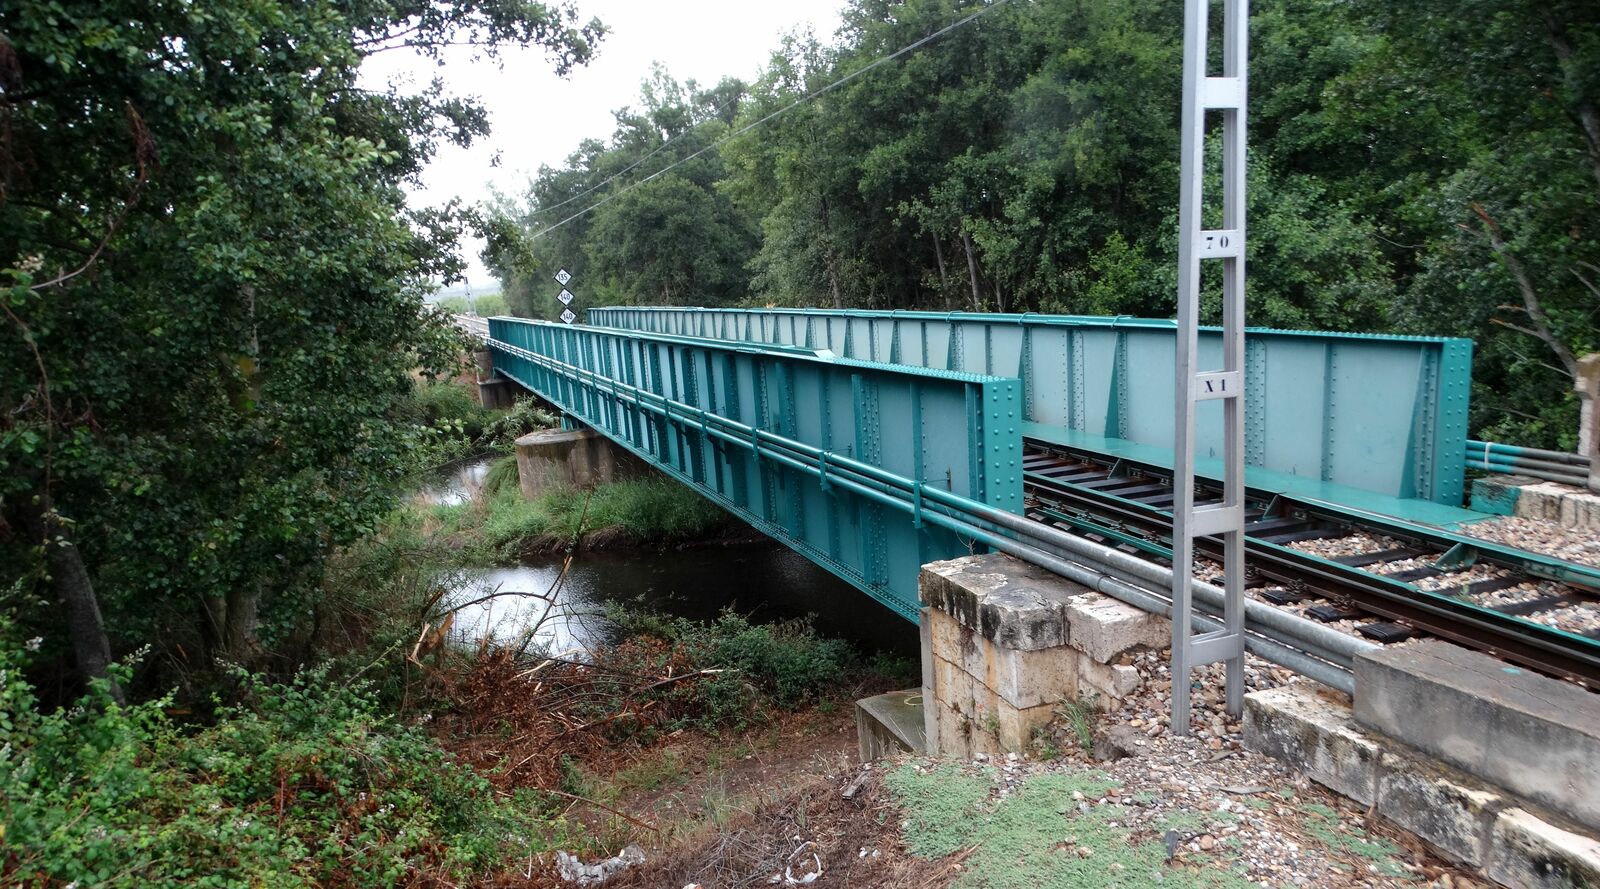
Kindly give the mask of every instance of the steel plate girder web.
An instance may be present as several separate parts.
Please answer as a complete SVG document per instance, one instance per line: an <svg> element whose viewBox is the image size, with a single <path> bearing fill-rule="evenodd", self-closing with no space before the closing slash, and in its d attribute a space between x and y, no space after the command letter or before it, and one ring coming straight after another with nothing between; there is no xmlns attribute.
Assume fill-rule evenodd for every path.
<svg viewBox="0 0 1600 889"><path fill-rule="evenodd" d="M708 335L744 341L827 349L846 358L1014 377L1023 380L1025 420L1074 435L1115 439L1136 445L1171 450L1175 323L1171 320L1116 317L807 309L730 309L659 307L608 307L589 310L592 324L671 334L704 329ZM1250 328L1246 364L1246 465L1317 482L1328 482L1397 497L1459 505L1463 495L1472 342L1466 339L1376 335ZM1195 433L1198 457L1222 456L1222 420L1202 418ZM1197 356L1202 370L1221 366L1221 331L1203 327Z"/></svg>
<svg viewBox="0 0 1600 889"><path fill-rule="evenodd" d="M1149 577L1159 577L1159 566L1131 564L1122 553L1024 518L1013 509L986 505L938 486L895 474L842 455L823 456L821 449L724 417L700 417L697 409L621 382L605 393L623 415L636 410L640 416L676 416L675 422L706 420L705 430L729 449L745 451L754 462L794 472L794 478L820 483L825 477L831 490L856 495L910 519L913 528L942 530L967 546L987 546L1041 566L1140 608L1163 614L1171 606L1160 594L1170 579L1151 583ZM1371 644L1331 635L1328 629L1286 613L1253 614L1246 643L1249 650L1271 661L1338 688L1349 690L1352 682L1346 665L1353 653ZM592 381L594 374L500 341L493 346L503 359L502 368L524 361L510 376L522 380L538 374L544 380ZM1210 605L1221 593L1197 582L1203 605ZM1195 629L1212 630L1216 623L1204 615L1194 615ZM538 337L525 331L505 331L506 336L528 343ZM779 531L771 521L756 520L757 527ZM940 539L933 533L921 537L925 547ZM662 464L663 470L684 481L683 473ZM758 400L766 398L768 387L757 387ZM930 553L926 559L941 558L949 554ZM777 408L762 401L762 412ZM818 561L838 573L838 566ZM630 448L648 458L645 449ZM816 560L816 554L796 546ZM1066 560L1055 553L1070 553Z"/></svg>
<svg viewBox="0 0 1600 889"><path fill-rule="evenodd" d="M675 422L704 422L708 434L732 450L743 450L753 461L794 473L794 478L819 483L826 479L830 490L860 497L910 521L913 528L943 531L967 547L986 546L1033 563L1145 610L1166 614L1171 604L1159 595L1170 579L1150 583L1149 576L1159 577L1160 566L1132 564L1123 554L1019 516L1013 509L987 505L941 487L904 477L846 456L826 455L818 448L725 417L705 416L694 407L621 383L607 393L623 412L637 410L643 415L676 417ZM1372 645L1345 637L1293 615L1275 612L1254 615L1246 645L1252 653L1347 692L1352 687L1347 665L1351 655ZM512 376L532 373L578 381L591 380L594 374L501 342L494 345L507 364L524 361ZM1197 582L1203 604L1210 605L1221 593ZM1217 624L1206 615L1193 615L1195 629L1210 630ZM661 469L684 481L683 473L664 464ZM757 526L776 531L772 522L757 520ZM931 533L922 538L925 545L940 538ZM837 574L839 567L818 559ZM797 547L816 560L816 554ZM934 553L928 559L949 555Z"/></svg>
<svg viewBox="0 0 1600 889"><path fill-rule="evenodd" d="M931 491L936 490L1014 514L1022 509L1020 390L1016 380L864 363L796 347L754 347L713 340L497 318L490 321L497 370L914 621L918 610L917 577L923 562L971 553L971 541L913 514L888 509L835 480L846 467L865 468Z"/></svg>

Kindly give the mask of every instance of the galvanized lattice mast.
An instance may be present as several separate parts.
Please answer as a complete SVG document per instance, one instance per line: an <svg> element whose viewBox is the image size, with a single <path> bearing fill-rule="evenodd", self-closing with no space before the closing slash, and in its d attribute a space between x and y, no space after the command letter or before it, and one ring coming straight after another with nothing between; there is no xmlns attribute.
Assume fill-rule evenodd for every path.
<svg viewBox="0 0 1600 889"><path fill-rule="evenodd" d="M1211 0L1185 0L1178 310L1175 382L1172 699L1172 730L1179 735L1189 733L1191 668L1225 660L1227 712L1237 715L1242 711L1244 604L1244 509L1245 129L1248 0L1223 0L1222 76L1210 76L1208 22ZM1190 632L1193 539L1219 534L1224 538L1225 605L1223 630L1197 635ZM1197 406L1210 399L1223 402L1223 503L1195 506L1195 435ZM1217 260L1223 272L1222 369L1198 370L1198 334L1203 261ZM1219 115L1222 131L1221 228L1205 229L1204 192L1207 122L1211 112Z"/></svg>

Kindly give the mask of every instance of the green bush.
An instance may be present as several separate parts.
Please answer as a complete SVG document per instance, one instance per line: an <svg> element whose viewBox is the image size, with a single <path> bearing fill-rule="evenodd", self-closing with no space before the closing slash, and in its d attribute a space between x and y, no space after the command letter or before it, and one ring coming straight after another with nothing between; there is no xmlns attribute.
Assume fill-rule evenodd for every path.
<svg viewBox="0 0 1600 889"><path fill-rule="evenodd" d="M676 716L674 728L689 725L707 729L735 728L763 719L773 710L792 710L839 692L862 675L862 663L846 641L818 636L809 621L800 620L774 624L756 624L731 611L709 622L648 614L624 607L612 607L607 614L632 640L659 640L662 644L634 641L618 646L607 657L624 660L623 667L634 673L657 675L670 663L678 674L696 670L720 670L694 681L665 686L656 694Z"/></svg>
<svg viewBox="0 0 1600 889"><path fill-rule="evenodd" d="M24 656L20 645L0 644L0 837L0 883L19 886L378 887L473 878L566 838L564 825L497 797L486 779L457 762L426 736L381 714L367 685L311 669L280 685L242 674L244 704L220 710L215 725L197 730L182 729L165 715L166 699L118 708L101 684L75 708L40 714L31 688L19 680Z"/></svg>
<svg viewBox="0 0 1600 889"><path fill-rule="evenodd" d="M474 297L470 305L480 317L502 316L508 314L508 304L506 299L500 292ZM465 295L450 295L437 300L434 305L451 313L464 314L469 310L469 303Z"/></svg>
<svg viewBox="0 0 1600 889"><path fill-rule="evenodd" d="M480 437L485 444L507 451L511 450L517 438L530 432L554 427L558 420L556 416L540 407L531 397L515 401L513 407L494 416L481 430Z"/></svg>
<svg viewBox="0 0 1600 889"><path fill-rule="evenodd" d="M440 381L423 381L415 388L414 407L418 423L460 437L475 440L483 435L486 427L496 419L494 412L480 406L475 396L465 385Z"/></svg>

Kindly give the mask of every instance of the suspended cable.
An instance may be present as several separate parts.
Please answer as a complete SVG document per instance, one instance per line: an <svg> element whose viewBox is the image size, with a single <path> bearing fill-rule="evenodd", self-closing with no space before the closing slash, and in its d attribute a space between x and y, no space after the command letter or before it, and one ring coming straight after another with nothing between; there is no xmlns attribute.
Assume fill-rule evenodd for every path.
<svg viewBox="0 0 1600 889"><path fill-rule="evenodd" d="M642 179L535 233L532 237L536 239L573 221L661 175L766 123L889 62L973 21L1006 4L1011 0L996 0L991 4L885 56L881 57L850 73L739 129Z"/></svg>
<svg viewBox="0 0 1600 889"><path fill-rule="evenodd" d="M602 188L631 171L663 150L693 132L699 124L692 124L680 133L665 140L654 149L634 161L621 170L597 184L586 189L579 193L547 207L540 207L538 212L549 212L574 202ZM711 117L719 117L727 110L738 102L743 93L741 92L713 110Z"/></svg>

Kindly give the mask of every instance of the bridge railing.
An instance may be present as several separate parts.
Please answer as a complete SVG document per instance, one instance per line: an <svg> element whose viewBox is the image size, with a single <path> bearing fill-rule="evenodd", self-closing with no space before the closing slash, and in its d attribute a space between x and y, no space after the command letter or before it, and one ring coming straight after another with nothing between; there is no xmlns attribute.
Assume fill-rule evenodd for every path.
<svg viewBox="0 0 1600 889"><path fill-rule="evenodd" d="M1065 443L1158 455L1172 448L1175 323L1169 320L1104 317L841 310L609 307L588 309L589 323L616 328L828 350L848 358L1020 379L1025 432ZM1464 339L1251 329L1246 334L1246 465L1292 482L1330 483L1393 497L1459 504L1463 496L1472 342ZM1222 411L1202 411L1197 419L1196 455L1221 457ZM1219 331L1202 331L1199 356L1202 370L1221 366Z"/></svg>
<svg viewBox="0 0 1600 889"><path fill-rule="evenodd" d="M796 346L755 346L705 339L493 317L489 328L495 371L514 380L915 621L917 572L923 563L971 552L971 542L943 525L922 520L923 497L938 491L1013 513L1021 512L1021 392L1017 380L969 373L863 363Z"/></svg>

